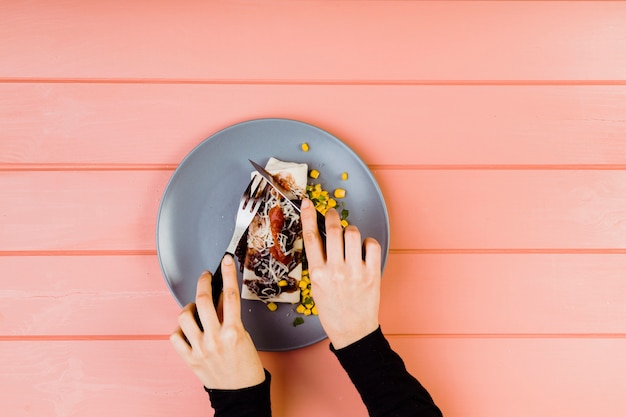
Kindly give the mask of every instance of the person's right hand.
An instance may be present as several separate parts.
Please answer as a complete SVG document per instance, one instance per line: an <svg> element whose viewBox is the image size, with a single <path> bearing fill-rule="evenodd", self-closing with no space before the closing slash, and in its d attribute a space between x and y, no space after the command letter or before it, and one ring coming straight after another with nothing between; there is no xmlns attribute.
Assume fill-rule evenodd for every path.
<svg viewBox="0 0 626 417"><path fill-rule="evenodd" d="M353 343L376 330L379 326L378 314L379 310L381 271L381 246L374 238L367 238L361 243L361 235L357 227L350 225L343 230L338 212L332 209L327 212L325 224L326 230L326 251L318 231L316 210L310 200L306 199L302 201L301 214L303 237L311 283L311 291L317 307L321 324L335 349L340 349ZM365 259L361 256L364 248Z"/></svg>
<svg viewBox="0 0 626 417"><path fill-rule="evenodd" d="M170 337L172 345L186 363L207 388L229 390L247 388L262 383L265 379L265 373L261 361L250 336L244 328L241 319L239 290L234 260L229 254L222 259L223 287L223 319L221 323L213 304L211 285L212 275L207 271L200 276L197 286L196 302L188 304L179 315L179 326Z"/></svg>

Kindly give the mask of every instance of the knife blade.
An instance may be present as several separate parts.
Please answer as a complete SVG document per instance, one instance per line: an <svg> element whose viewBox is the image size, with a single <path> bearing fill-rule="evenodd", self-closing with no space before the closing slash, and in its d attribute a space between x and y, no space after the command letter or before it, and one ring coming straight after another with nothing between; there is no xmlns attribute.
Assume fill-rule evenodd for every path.
<svg viewBox="0 0 626 417"><path fill-rule="evenodd" d="M300 208L301 202L293 192L284 188L279 182L275 180L274 176L270 173L262 166L255 162L249 159L249 161L258 173L287 201L291 204L298 213L302 213ZM316 210L318 230L325 244L326 233L325 228L325 216Z"/></svg>

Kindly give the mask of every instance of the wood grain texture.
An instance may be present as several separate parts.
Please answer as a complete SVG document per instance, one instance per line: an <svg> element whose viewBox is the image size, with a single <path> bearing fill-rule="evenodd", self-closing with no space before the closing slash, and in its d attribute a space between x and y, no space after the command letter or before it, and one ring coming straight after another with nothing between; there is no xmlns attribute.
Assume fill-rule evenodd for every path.
<svg viewBox="0 0 626 417"><path fill-rule="evenodd" d="M626 127L626 86L540 86L340 85L125 84L59 83L0 83L0 130L5 140L0 141L0 168L14 169L91 167L142 167L146 165L175 166L203 139L229 125L250 119L268 117L292 118L313 124L334 134L351 147L370 165L424 167L438 166L483 168L517 166L568 168L573 166L622 169L626 164L626 142L623 138Z"/></svg>
<svg viewBox="0 0 626 417"><path fill-rule="evenodd" d="M397 334L454 335L490 334L515 337L519 335L557 335L568 336L606 334L626 335L626 284L623 279L626 274L626 259L625 255L589 254L393 254L390 259L382 281L381 324L387 333Z"/></svg>
<svg viewBox="0 0 626 417"><path fill-rule="evenodd" d="M513 339L449 338L423 339L390 337L391 344L405 360L407 367L429 390L446 415L474 417L509 415L515 417L565 414L574 417L611 413L626 406L623 393L626 388L626 368L622 359L626 343L623 338L571 339ZM177 415L183 410L187 415L212 416L206 394L166 341L130 341L32 342L0 342L0 353L6 362L0 380L3 386L11 385L11 389L0 392L4 412L15 417L31 415L72 416L90 415L95 417L132 414L153 417ZM281 417L306 414L330 416L367 416L362 403L325 342L304 349L280 354L262 354L262 360L273 375L272 393L274 416ZM505 390L494 391L498 386L506 386Z"/></svg>
<svg viewBox="0 0 626 417"><path fill-rule="evenodd" d="M461 339L437 339L415 340L410 338L392 339L392 346L406 358L407 367L429 387L433 396L441 405L444 415L477 417L488 416L568 415L580 417L622 409L626 402L622 394L626 386L623 356L619 351L624 349L625 340L621 338L567 339L483 339L479 338Z"/></svg>
<svg viewBox="0 0 626 417"><path fill-rule="evenodd" d="M84 415L103 416L132 414L152 417L177 415L183 410L185 414L204 416L212 415L208 398L201 385L176 354L167 340L143 341L128 341L34 342L0 342L0 353L7 361L8 368L0 377L0 383L4 386L11 382L13 395L0 394L3 410L13 416L35 415L66 416L80 416ZM279 355L262 354L264 363L273 375L272 393L274 416L288 416L306 411L327 415L331 414L346 415L365 414L358 395L330 352L325 342L308 348ZM323 395L328 401L320 401L313 392ZM27 354L30 361L21 361ZM319 372L321 366L325 372Z"/></svg>
<svg viewBox="0 0 626 417"><path fill-rule="evenodd" d="M622 249L626 247L625 219L626 215L626 184L623 177L625 171L429 171L425 172L396 170L386 171L374 171L388 204L391 221L391 248L464 248L468 249L497 248L573 249L577 248Z"/></svg>
<svg viewBox="0 0 626 417"><path fill-rule="evenodd" d="M563 254L391 254L382 281L381 323L386 333L405 335L485 335L516 336L558 335L563 336L626 335L626 257L622 255L594 254L585 255ZM171 296L159 268L156 255L118 256L0 256L0 338L15 340L68 340L91 338L126 339L135 337L164 338L175 328L179 308Z"/></svg>
<svg viewBox="0 0 626 417"><path fill-rule="evenodd" d="M435 249L626 249L626 171L543 171L443 170L429 171L383 169L373 171L384 194L391 220L391 250ZM0 251L91 250L154 250L156 217L160 199L171 173L166 171L80 171L76 172L0 171L0 210L5 222L0 229Z"/></svg>
<svg viewBox="0 0 626 417"><path fill-rule="evenodd" d="M236 122L263 117L293 118L316 125L340 137L364 159L380 182L390 214L392 250L382 284L381 323L392 344L449 417L554 416L621 415L626 407L626 306L626 1L313 1L220 2L35 0L0 2L0 358L0 408L5 416L131 416L212 415L205 393L166 341L179 310L162 279L155 251L155 219L164 187L180 160L205 137ZM366 416L360 398L324 343L285 353L262 353L263 362L273 373L272 397L275 416Z"/></svg>
<svg viewBox="0 0 626 417"><path fill-rule="evenodd" d="M114 336L131 337L135 335L168 335L176 326L179 307L171 296L161 273L156 256L127 255L123 256L0 256L0 334L5 335L66 337L77 336Z"/></svg>
<svg viewBox="0 0 626 417"><path fill-rule="evenodd" d="M0 232L4 250L58 250L155 249L156 216L160 199L171 172L156 171L144 172L63 172L1 172L2 196L0 209L5 221ZM49 185L43 185L47 180Z"/></svg>
<svg viewBox="0 0 626 417"><path fill-rule="evenodd" d="M7 79L105 79L160 80L313 81L357 83L372 80L501 80L623 80L626 72L626 5L622 2L500 2L372 1L357 3L350 1L326 2L322 1L220 2L193 1L177 4L167 1L152 2L149 8L143 2L83 2L75 1L5 2L0 9L0 77ZM23 25L24 16L37 16Z"/></svg>

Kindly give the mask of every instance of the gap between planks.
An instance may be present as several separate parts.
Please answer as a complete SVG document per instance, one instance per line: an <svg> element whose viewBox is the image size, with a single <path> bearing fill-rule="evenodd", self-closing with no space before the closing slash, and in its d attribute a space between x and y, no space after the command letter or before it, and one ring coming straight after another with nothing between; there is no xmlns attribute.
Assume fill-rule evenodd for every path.
<svg viewBox="0 0 626 417"><path fill-rule="evenodd" d="M431 248L424 249L389 249L389 254L400 255L441 254L445 254L504 255L531 254L578 255L622 255L626 254L626 248L471 248L447 248L443 249ZM4 250L0 251L0 257L41 256L152 256L157 256L157 251L152 249L140 250L118 250L114 249L108 250Z"/></svg>
<svg viewBox="0 0 626 417"><path fill-rule="evenodd" d="M293 79L181 79L155 78L34 78L6 77L0 79L0 83L5 84L148 84L163 85L182 84L193 85L325 85L334 86L338 85L355 86L363 85L380 86L425 86L429 85L436 86L613 86L626 85L626 79L597 80L585 79L561 80L553 79L522 80L518 79L502 80L479 80L473 79L461 80L437 80L403 79L396 80L388 79L364 79L360 80L348 79L329 79L315 80Z"/></svg>
<svg viewBox="0 0 626 417"><path fill-rule="evenodd" d="M426 333L404 334L384 333L387 338L408 339L626 339L626 333ZM69 341L76 342L84 341L88 342L93 341L162 341L169 340L169 334L130 334L126 335L122 334L115 334L107 335L93 334L91 335L0 335L0 342L65 342Z"/></svg>
<svg viewBox="0 0 626 417"><path fill-rule="evenodd" d="M444 171L498 171L558 171L621 171L626 170L626 164L400 164L396 165L388 164L373 164L368 166L370 170L375 171L383 170L408 171L434 171L439 170ZM103 163L92 164L70 163L0 163L0 172L14 171L27 172L56 171L60 172L69 171L175 171L179 164L125 164Z"/></svg>

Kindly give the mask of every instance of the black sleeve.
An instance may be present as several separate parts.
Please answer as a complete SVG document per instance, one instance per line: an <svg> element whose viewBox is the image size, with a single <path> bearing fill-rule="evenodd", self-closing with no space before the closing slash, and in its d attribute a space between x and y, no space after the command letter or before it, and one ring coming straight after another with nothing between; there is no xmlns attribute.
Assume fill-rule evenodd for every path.
<svg viewBox="0 0 626 417"><path fill-rule="evenodd" d="M371 417L389 417L393 416L404 417L412 416L417 417L441 417L442 413L433 401L426 389L412 376L408 372L400 356L393 351L380 328L360 340L344 348L335 350L331 344L331 350L337 357L358 391Z"/></svg>
<svg viewBox="0 0 626 417"><path fill-rule="evenodd" d="M215 411L214 417L271 417L270 387L271 379L271 374L265 369L265 381L257 385L252 387L234 390L205 389L209 396L211 404Z"/></svg>

